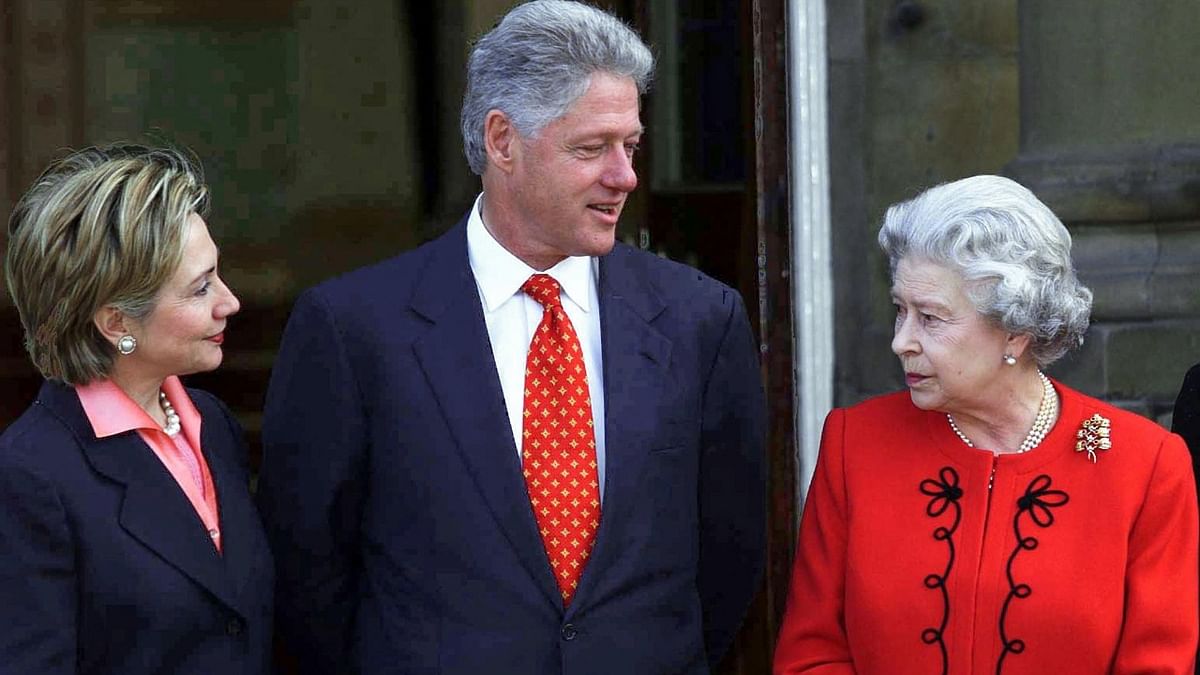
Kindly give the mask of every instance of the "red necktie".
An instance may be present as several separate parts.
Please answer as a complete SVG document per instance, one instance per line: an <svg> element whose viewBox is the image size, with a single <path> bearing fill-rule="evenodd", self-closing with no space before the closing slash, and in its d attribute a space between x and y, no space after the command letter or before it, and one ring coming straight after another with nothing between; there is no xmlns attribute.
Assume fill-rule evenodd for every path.
<svg viewBox="0 0 1200 675"><path fill-rule="evenodd" d="M539 529L563 599L564 608L570 603L593 545L600 517L600 508L592 412L585 366L579 339L561 303L559 282L544 274L534 274L521 288L544 307L543 316L531 342L527 358L524 396L522 458L524 476Z"/></svg>

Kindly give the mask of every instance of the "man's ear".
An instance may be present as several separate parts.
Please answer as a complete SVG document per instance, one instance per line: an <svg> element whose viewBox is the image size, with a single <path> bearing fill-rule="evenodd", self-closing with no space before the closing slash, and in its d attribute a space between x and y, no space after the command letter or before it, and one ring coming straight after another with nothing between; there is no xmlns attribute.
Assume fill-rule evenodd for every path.
<svg viewBox="0 0 1200 675"><path fill-rule="evenodd" d="M512 173L514 162L520 151L520 139L516 128L506 114L499 110L493 109L486 115L484 123L484 143L489 162L505 173Z"/></svg>
<svg viewBox="0 0 1200 675"><path fill-rule="evenodd" d="M130 323L122 311L110 305L98 309L93 318L94 324L104 338L114 346L121 337L129 334Z"/></svg>

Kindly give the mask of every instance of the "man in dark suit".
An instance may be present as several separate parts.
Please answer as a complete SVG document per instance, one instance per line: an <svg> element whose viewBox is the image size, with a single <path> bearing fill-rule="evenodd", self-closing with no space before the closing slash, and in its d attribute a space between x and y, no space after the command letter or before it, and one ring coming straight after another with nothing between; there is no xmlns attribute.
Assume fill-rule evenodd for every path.
<svg viewBox="0 0 1200 675"><path fill-rule="evenodd" d="M1172 420L1172 431L1180 435L1186 443L1192 458L1194 475L1200 478L1200 363L1191 367L1185 377L1175 403ZM1198 656L1195 674L1200 675L1200 654Z"/></svg>
<svg viewBox="0 0 1200 675"><path fill-rule="evenodd" d="M753 337L738 293L687 267L614 243L615 228L627 195L637 186L632 160L642 133L638 104L654 67L649 51L628 26L591 6L561 0L538 0L516 8L472 50L462 117L467 159L482 179L483 193L465 218L441 238L406 254L319 285L297 300L273 373L266 409L261 501L278 564L279 628L305 673L706 674L728 648L758 583L764 552L764 404Z"/></svg>
<svg viewBox="0 0 1200 675"><path fill-rule="evenodd" d="M1199 476L1200 474L1200 427L1200 363L1192 367L1186 375L1175 403L1172 425L1172 431L1183 437L1188 446L1193 458L1193 466Z"/></svg>

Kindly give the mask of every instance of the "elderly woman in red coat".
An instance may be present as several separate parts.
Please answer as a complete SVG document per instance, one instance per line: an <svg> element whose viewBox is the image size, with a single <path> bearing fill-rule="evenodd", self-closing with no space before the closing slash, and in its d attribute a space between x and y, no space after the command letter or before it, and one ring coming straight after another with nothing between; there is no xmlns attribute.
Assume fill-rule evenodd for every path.
<svg viewBox="0 0 1200 675"><path fill-rule="evenodd" d="M1070 235L1053 213L1026 189L1004 177L978 176L938 186L889 209L878 238L890 261L896 317L892 348L904 371L907 389L830 413L802 521L789 601L775 657L774 673L941 674L1192 673L1198 633L1196 491L1184 441L1149 421L1078 392L1048 378L1041 370L1081 342L1090 314L1091 293L1078 282L1070 260Z"/></svg>

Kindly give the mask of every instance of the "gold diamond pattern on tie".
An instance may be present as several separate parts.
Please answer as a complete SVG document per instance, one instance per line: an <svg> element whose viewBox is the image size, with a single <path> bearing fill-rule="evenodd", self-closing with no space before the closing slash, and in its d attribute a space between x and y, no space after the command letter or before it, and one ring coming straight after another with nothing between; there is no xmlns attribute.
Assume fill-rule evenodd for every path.
<svg viewBox="0 0 1200 675"><path fill-rule="evenodd" d="M533 510L565 606L569 605L592 549L600 518L598 479L592 412L586 370L578 336L562 306L559 283L547 274L534 274L521 289L544 307L543 315L530 344L525 375L522 451L523 471Z"/></svg>

